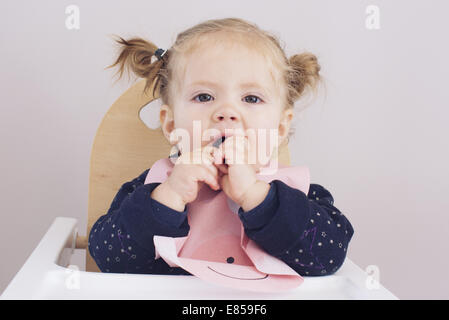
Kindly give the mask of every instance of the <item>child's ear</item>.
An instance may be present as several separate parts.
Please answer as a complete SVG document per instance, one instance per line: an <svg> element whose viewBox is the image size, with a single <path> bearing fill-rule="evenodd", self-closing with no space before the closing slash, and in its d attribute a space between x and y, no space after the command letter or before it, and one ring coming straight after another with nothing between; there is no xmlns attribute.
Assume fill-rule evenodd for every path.
<svg viewBox="0 0 449 320"><path fill-rule="evenodd" d="M160 117L161 128L166 139L170 142L170 134L174 129L174 117L172 109L167 105L165 104L161 106L160 110L159 119Z"/></svg>
<svg viewBox="0 0 449 320"><path fill-rule="evenodd" d="M293 117L293 108L290 108L286 109L282 112L279 126L278 130L279 138L279 146L281 145L288 136L288 135Z"/></svg>

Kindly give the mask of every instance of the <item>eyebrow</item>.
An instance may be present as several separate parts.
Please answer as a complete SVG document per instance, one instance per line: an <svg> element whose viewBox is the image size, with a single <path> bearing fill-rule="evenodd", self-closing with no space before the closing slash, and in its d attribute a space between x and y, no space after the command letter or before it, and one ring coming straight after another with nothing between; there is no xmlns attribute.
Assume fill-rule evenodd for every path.
<svg viewBox="0 0 449 320"><path fill-rule="evenodd" d="M267 92L265 93L270 93L271 91L267 88L255 82L247 82L245 83L241 83L239 87L243 89L248 88L258 88L263 90ZM190 84L189 86L191 87L196 85L200 85L212 87L219 87L219 84L213 82L207 81L197 81L195 82Z"/></svg>

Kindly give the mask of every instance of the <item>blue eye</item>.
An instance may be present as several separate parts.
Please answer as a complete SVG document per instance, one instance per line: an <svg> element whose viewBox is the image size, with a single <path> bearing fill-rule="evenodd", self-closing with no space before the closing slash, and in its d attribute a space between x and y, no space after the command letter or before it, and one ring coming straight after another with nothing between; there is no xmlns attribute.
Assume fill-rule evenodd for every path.
<svg viewBox="0 0 449 320"><path fill-rule="evenodd" d="M212 97L211 95L205 93L201 93L194 97L193 100L197 102L209 102ZM245 101L251 104L256 104L258 103L257 100L260 100L259 104L260 103L263 102L260 98L254 95L249 95L245 97ZM253 98L249 100L246 98L251 97ZM204 99L205 97L210 97L205 99ZM198 97L199 99L199 100L197 99Z"/></svg>
<svg viewBox="0 0 449 320"><path fill-rule="evenodd" d="M195 98L200 97L206 97L204 96L212 97L208 94L202 93L194 97L194 100L198 102L209 102L206 100L200 99L200 101L199 101Z"/></svg>
<svg viewBox="0 0 449 320"><path fill-rule="evenodd" d="M253 95L249 95L244 98L250 97L254 97L252 98L259 99L261 102L262 100L258 97ZM256 103L257 105L257 102L253 102ZM254 99L251 100L254 101ZM248 100L247 101L248 103Z"/></svg>

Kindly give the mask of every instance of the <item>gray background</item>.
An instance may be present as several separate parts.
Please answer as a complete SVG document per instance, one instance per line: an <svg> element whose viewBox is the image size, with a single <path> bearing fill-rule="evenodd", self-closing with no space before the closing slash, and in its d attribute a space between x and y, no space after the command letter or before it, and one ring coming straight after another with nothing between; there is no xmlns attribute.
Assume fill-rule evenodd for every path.
<svg viewBox="0 0 449 320"><path fill-rule="evenodd" d="M176 34L201 21L212 18L242 17L280 36L288 56L307 50L317 54L327 86L308 108L295 119L296 135L290 143L293 165L309 165L312 182L321 184L333 193L336 206L350 219L355 231L347 256L364 269L371 264L379 267L380 282L400 298L449 298L449 265L447 235L449 228L448 205L449 176L446 120L449 115L447 82L449 71L447 38L449 3L445 1L331 1L107 1L1 1L0 31L1 49L0 69L1 115L0 119L1 171L0 292L4 290L57 216L76 217L81 231L86 229L89 160L93 138L103 116L110 106L132 82L125 79L114 85L113 70L103 70L116 56L110 34L145 37L163 48L168 48L176 38ZM65 25L65 7L72 3L80 8L80 30L68 30ZM366 7L373 4L380 7L380 30L370 30L365 27ZM73 261L82 265L84 261L80 250Z"/></svg>

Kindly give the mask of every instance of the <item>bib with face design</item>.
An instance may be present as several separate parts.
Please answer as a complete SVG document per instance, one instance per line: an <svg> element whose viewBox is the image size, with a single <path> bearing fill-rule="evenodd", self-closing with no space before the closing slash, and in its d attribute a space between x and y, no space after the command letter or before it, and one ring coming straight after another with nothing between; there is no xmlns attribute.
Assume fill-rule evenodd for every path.
<svg viewBox="0 0 449 320"><path fill-rule="evenodd" d="M187 217L190 228L189 234L185 237L174 238L161 236L154 236L154 242L156 253L156 259L160 257L172 267L180 267L203 280L228 287L261 292L278 292L292 289L303 283L303 278L284 262L268 254L253 241L246 236L243 226L238 215L239 206L229 198L222 190L214 191L205 183L194 201L187 204ZM303 166L280 167L267 173L262 171L256 175L258 179L268 183L276 179L307 194L310 182L309 169ZM147 174L145 184L157 182L165 182L175 165L167 158L156 161ZM290 214L300 214L298 211Z"/></svg>

